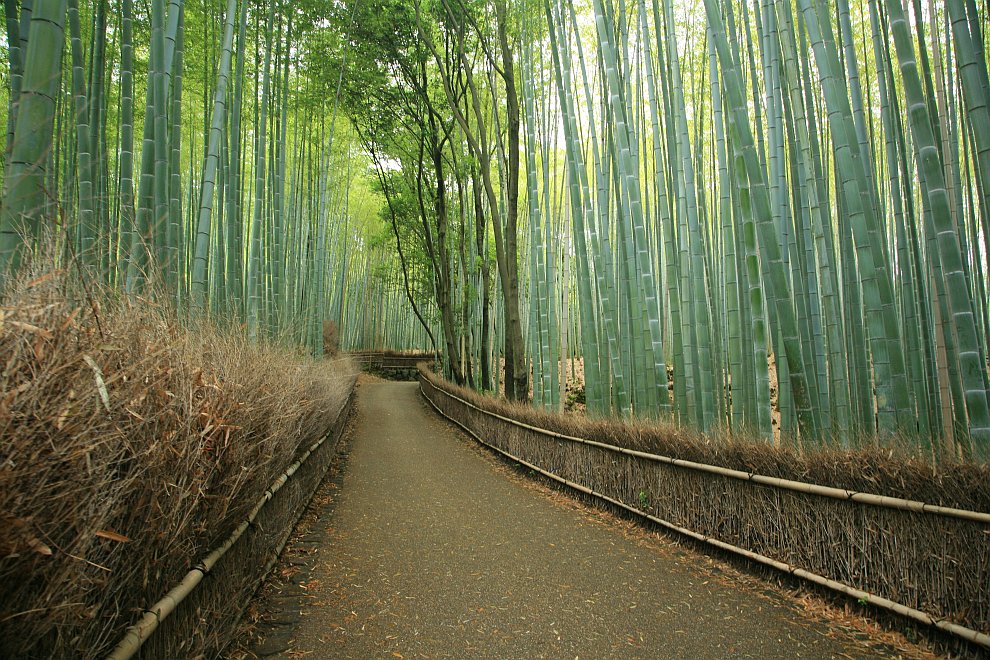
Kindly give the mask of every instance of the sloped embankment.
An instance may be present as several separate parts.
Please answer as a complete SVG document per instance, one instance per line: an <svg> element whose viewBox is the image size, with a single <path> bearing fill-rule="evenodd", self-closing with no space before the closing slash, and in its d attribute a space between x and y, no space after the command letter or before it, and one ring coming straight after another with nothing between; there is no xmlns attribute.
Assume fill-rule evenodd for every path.
<svg viewBox="0 0 990 660"><path fill-rule="evenodd" d="M240 539L150 639L146 651L158 657L188 657L222 645L241 608L319 482L347 415L354 377L350 363L316 361L206 326L185 329L164 306L148 299L128 299L82 287L63 274L54 271L21 281L5 296L0 323L0 573L0 657L102 657L115 647L130 625L239 528ZM304 455L308 457L249 524L244 523L278 477Z"/></svg>

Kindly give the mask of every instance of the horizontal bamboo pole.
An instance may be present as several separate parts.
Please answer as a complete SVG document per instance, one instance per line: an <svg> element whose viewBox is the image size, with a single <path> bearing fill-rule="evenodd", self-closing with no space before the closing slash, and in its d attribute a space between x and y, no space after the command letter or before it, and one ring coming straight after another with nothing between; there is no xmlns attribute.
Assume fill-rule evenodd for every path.
<svg viewBox="0 0 990 660"><path fill-rule="evenodd" d="M386 368L415 368L419 363L424 362L432 363L436 361L436 355L428 353L402 354L394 354L371 351L364 351L362 352L353 352L347 354L356 362L363 366L374 366Z"/></svg>
<svg viewBox="0 0 990 660"><path fill-rule="evenodd" d="M990 513L940 506L918 501L830 487L768 476L629 449L587 439L570 436L530 425L484 409L438 386L431 381L431 386L442 391L445 395L483 414L549 437L591 446L647 460L783 489L880 507L961 519L990 525Z"/></svg>
<svg viewBox="0 0 990 660"><path fill-rule="evenodd" d="M967 627L934 617L927 613L788 564L725 542L713 537L703 535L652 515L628 505L623 502L561 477L489 443L464 424L443 412L421 386L421 394L439 414L457 425L479 442L510 459L564 485L607 502L669 529L768 566L852 597L858 600L890 611L922 624L934 627L990 650L990 636ZM622 448L565 436L524 424L482 409L447 391L430 382L433 389L475 410L527 429L543 432L547 435L601 446L605 448L618 450ZM651 459L654 455L626 450L621 452ZM421 377L421 383L429 379Z"/></svg>
<svg viewBox="0 0 990 660"><path fill-rule="evenodd" d="M291 536L294 528L287 528L275 548L269 555L269 557L260 573L252 585L249 593L254 593L260 587L277 563ZM237 611L237 620L240 620L250 604L250 601L245 601ZM222 655L222 647L220 650Z"/></svg>
<svg viewBox="0 0 990 660"><path fill-rule="evenodd" d="M222 544L213 550L185 575L182 581L148 609L138 622L128 628L124 636L112 652L107 656L107 660L126 660L134 656L157 628L196 587L203 578L238 540L254 521L262 509L291 477L326 440L337 435L333 432L338 429L343 415L353 402L353 387L351 393L338 412L331 430L312 445L273 482L254 506L245 520L241 522ZM270 560L266 566L274 565Z"/></svg>

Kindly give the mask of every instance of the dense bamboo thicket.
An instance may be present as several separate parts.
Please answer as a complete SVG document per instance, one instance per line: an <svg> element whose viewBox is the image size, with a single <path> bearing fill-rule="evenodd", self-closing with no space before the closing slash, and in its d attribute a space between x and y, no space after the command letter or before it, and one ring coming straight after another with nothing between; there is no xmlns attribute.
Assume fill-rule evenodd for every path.
<svg viewBox="0 0 990 660"><path fill-rule="evenodd" d="M988 243L990 131L986 4L975 0L708 0L698 4L663 0L358 0L330 3L91 0L36 3L5 2L6 114L0 266L13 269L30 255L45 230L55 235L65 259L132 293L160 280L182 309L245 324L252 336L281 337L321 353L324 321L337 325L344 348L436 348L451 379L553 408L562 405L565 364L581 359L590 414L671 418L702 430L724 427L803 447L906 435L929 454L985 457L990 453Z"/></svg>
<svg viewBox="0 0 990 660"><path fill-rule="evenodd" d="M774 380L783 441L807 444L898 432L918 437L920 444L985 456L990 425L987 404L987 249L983 148L986 67L979 11L963 3L819 2L703 3L703 7L676 7L669 1L613 7L593 2L594 35L583 33L580 17L570 5L546 3L545 14L571 178L570 210L592 241L585 249L597 281L599 309L626 329L615 348L607 321L598 342L599 363L620 365L631 379L601 393L637 410L672 409L678 418L703 429L717 425L771 432L770 383ZM668 402L664 379L639 375L643 364L673 364L673 395Z"/></svg>
<svg viewBox="0 0 990 660"><path fill-rule="evenodd" d="M433 295L424 304L438 317L448 377L484 389L497 389L502 355L509 398L527 398L525 376L531 374L534 403L559 407L563 370L569 356L582 356L590 413L669 417L699 429L727 428L798 446L849 445L874 437L907 436L926 454L986 457L990 447L988 395L988 95L984 4L969 2L802 0L723 1L622 0L489 2L375 0L342 6L339 20L353 19L355 59L368 64L344 81L344 99L377 170L397 242L405 251L402 275Z"/></svg>
<svg viewBox="0 0 990 660"><path fill-rule="evenodd" d="M102 0L4 2L2 104L4 132L0 210L0 348L5 366L0 385L0 655L7 657L105 657L132 623L240 524L279 474L330 431L354 385L347 359L313 361L298 349L321 355L325 323L340 324L345 308L358 306L344 286L356 264L367 264L365 237L378 213L352 129L336 117L337 97L320 89L306 58L321 9L278 3ZM157 658L216 653L325 471L335 444L327 441L258 517L208 583L175 612L147 652ZM201 612L224 612L204 624Z"/></svg>
<svg viewBox="0 0 990 660"><path fill-rule="evenodd" d="M32 256L44 235L55 237L63 263L79 264L91 278L139 294L152 282L167 291L181 311L247 327L251 335L306 345L317 355L322 351L322 325L326 319L340 326L371 285L397 293L382 274L368 273L379 202L368 185L367 161L339 107L335 86L325 84L309 55L319 40L317 26L327 20L325 7L270 3L105 0L42 2L5 2L5 126L0 266L12 272ZM356 328L347 329L356 342L363 334Z"/></svg>

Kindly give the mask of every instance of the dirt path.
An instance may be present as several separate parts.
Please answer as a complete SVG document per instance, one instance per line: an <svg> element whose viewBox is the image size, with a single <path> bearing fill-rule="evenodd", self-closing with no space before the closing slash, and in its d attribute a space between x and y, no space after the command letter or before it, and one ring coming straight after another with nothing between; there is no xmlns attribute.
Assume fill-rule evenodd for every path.
<svg viewBox="0 0 990 660"><path fill-rule="evenodd" d="M743 657L775 658L870 657L882 655L821 620L811 620L788 599L754 582L720 575L706 558L665 540L650 542L648 534L624 534L621 525L604 524L579 506L540 492L483 453L425 406L415 383L362 384L358 398L358 417L342 482L331 513L317 520L290 562L301 572L287 576L285 597L295 598L301 613L287 616L275 643L255 649L257 654L323 658L420 657L700 658Z"/></svg>

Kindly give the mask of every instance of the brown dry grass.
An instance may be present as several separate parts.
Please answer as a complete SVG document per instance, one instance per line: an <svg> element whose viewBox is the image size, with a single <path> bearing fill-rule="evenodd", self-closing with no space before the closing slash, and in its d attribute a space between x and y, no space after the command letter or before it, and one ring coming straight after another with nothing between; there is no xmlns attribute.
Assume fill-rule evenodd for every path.
<svg viewBox="0 0 990 660"><path fill-rule="evenodd" d="M159 598L243 518L274 478L292 462L301 448L326 433L352 386L354 371L347 360L321 364L282 349L249 343L243 335L203 325L185 329L167 307L153 299L131 299L80 285L78 276L36 270L9 287L0 310L0 571L0 656L94 657L105 654L141 610Z"/></svg>

